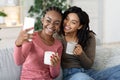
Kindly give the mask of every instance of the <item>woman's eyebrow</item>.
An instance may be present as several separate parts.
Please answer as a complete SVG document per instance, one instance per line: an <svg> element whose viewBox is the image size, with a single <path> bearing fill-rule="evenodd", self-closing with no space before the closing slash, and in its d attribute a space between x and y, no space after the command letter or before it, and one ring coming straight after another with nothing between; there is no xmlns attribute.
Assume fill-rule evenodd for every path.
<svg viewBox="0 0 120 80"><path fill-rule="evenodd" d="M48 17L44 17L49 19L52 20L49 16Z"/></svg>
<svg viewBox="0 0 120 80"><path fill-rule="evenodd" d="M71 21L78 22L80 21L74 20Z"/></svg>
<svg viewBox="0 0 120 80"><path fill-rule="evenodd" d="M72 19L71 21L80 22L78 20ZM68 16L66 17L70 19L70 17Z"/></svg>
<svg viewBox="0 0 120 80"><path fill-rule="evenodd" d="M53 19L49 17L49 16L45 17L51 20ZM60 20L56 20L55 22L60 22Z"/></svg>

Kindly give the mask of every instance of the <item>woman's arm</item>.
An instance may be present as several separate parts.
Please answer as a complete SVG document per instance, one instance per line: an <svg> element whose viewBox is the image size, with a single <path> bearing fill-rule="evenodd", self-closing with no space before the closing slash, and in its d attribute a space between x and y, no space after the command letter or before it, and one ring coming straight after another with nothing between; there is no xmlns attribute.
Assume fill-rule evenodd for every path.
<svg viewBox="0 0 120 80"><path fill-rule="evenodd" d="M13 53L14 60L17 65L22 65L24 62L26 58L29 53L31 48L32 42L24 42L24 44L23 45L19 47L15 45L14 50L14 55Z"/></svg>
<svg viewBox="0 0 120 80"><path fill-rule="evenodd" d="M33 42L29 42L28 39L33 37L31 33L31 35L27 33L29 30L32 30L30 29L25 29L27 30L22 31L24 30L21 30L17 39L15 43L14 53L13 57L14 55L14 60L17 65L22 65L26 58L29 53L32 43Z"/></svg>
<svg viewBox="0 0 120 80"><path fill-rule="evenodd" d="M52 66L50 66L50 74L52 78L55 78L59 75L60 71L61 58L63 48L62 43L59 49L58 47L58 54L59 58L58 61L59 61L56 65Z"/></svg>
<svg viewBox="0 0 120 80"><path fill-rule="evenodd" d="M92 64L93 66L95 56L96 46L96 42L94 34L92 34L90 40L89 38L89 42L88 42L86 47L85 50L81 49L82 51L80 55L78 55L78 57L80 61L80 63L82 67L87 69L91 68Z"/></svg>

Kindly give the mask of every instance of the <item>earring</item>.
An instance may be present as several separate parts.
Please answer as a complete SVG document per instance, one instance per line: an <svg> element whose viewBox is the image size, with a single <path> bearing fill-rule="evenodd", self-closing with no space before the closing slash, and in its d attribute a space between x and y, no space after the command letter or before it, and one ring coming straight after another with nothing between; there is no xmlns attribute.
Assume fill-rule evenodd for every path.
<svg viewBox="0 0 120 80"><path fill-rule="evenodd" d="M82 28L82 26L81 24L78 28L78 30Z"/></svg>
<svg viewBox="0 0 120 80"><path fill-rule="evenodd" d="M78 28L78 29L79 30L81 27Z"/></svg>

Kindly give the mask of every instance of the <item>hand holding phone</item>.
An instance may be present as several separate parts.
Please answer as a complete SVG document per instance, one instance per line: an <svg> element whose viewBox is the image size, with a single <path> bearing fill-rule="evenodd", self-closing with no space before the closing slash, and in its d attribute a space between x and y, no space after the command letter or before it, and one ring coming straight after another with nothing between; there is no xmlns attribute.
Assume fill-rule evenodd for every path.
<svg viewBox="0 0 120 80"><path fill-rule="evenodd" d="M31 30L26 33L30 34L33 34L34 29L35 19L30 17L25 17L24 22L23 30L29 29ZM29 41L32 41L32 39L29 39Z"/></svg>
<svg viewBox="0 0 120 80"><path fill-rule="evenodd" d="M28 34L32 34L34 30L35 19L30 17L25 17L24 22L23 30L29 29L32 28L34 29L31 29L28 33Z"/></svg>

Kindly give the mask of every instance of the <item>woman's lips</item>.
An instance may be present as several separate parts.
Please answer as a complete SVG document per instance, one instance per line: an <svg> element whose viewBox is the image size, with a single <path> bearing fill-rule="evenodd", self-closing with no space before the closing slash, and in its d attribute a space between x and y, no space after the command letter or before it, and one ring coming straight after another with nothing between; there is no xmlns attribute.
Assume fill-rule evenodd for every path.
<svg viewBox="0 0 120 80"><path fill-rule="evenodd" d="M55 30L51 28L47 28L49 32L55 32Z"/></svg>
<svg viewBox="0 0 120 80"><path fill-rule="evenodd" d="M67 26L65 26L64 29L66 30L70 30L71 28Z"/></svg>

